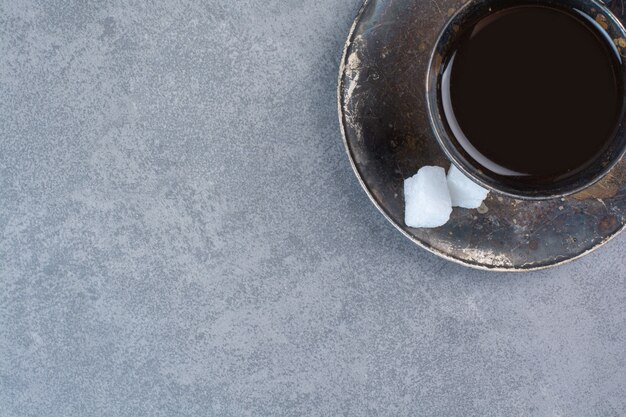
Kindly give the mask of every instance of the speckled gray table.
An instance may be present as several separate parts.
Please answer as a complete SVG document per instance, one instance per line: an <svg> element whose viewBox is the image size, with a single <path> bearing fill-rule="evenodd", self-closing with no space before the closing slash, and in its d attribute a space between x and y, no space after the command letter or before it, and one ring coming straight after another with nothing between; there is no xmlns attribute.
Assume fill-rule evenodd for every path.
<svg viewBox="0 0 626 417"><path fill-rule="evenodd" d="M513 416L626 416L626 235L616 239L594 254L557 269L523 275L478 272L439 259L407 241L375 210L353 176L340 139L336 111L336 77L341 48L359 4L358 0L294 0L110 2L3 0L0 9L0 416Z"/></svg>

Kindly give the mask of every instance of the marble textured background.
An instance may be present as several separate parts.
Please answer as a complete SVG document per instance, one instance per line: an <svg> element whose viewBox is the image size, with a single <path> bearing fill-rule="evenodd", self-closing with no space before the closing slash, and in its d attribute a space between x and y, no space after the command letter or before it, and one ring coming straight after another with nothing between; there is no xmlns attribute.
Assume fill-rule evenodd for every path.
<svg viewBox="0 0 626 417"><path fill-rule="evenodd" d="M588 257L554 270L518 275L476 272L437 258L408 242L375 210L353 176L341 143L336 113L336 79L340 52L360 0L119 1L0 0L0 416L449 416L560 415L626 416L626 235Z"/></svg>

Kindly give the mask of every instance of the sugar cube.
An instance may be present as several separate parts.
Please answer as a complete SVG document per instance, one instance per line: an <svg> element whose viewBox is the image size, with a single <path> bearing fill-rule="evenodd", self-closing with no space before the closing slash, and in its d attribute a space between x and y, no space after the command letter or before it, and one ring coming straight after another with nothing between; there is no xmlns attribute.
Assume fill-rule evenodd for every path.
<svg viewBox="0 0 626 417"><path fill-rule="evenodd" d="M453 208L454 207L459 207L471 209L478 208L487 196L489 191L477 184L460 171L456 166L452 165L447 176L447 182Z"/></svg>
<svg viewBox="0 0 626 417"><path fill-rule="evenodd" d="M410 227L419 228L432 228L444 225L448 220L452 211L451 199L449 195L445 171L442 167L424 166L414 176L404 180L405 215L405 224Z"/></svg>

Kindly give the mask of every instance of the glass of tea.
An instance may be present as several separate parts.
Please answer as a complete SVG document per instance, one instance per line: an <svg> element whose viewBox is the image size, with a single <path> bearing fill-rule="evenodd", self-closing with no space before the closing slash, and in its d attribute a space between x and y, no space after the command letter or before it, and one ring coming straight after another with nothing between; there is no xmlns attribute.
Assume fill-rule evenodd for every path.
<svg viewBox="0 0 626 417"><path fill-rule="evenodd" d="M563 196L582 190L602 178L620 159L626 150L625 101L624 81L626 48L626 34L621 23L602 2L591 0L521 0L469 0L447 23L439 36L431 57L427 79L427 101L431 125L442 148L457 167L480 184L498 192L522 199L543 199Z"/></svg>

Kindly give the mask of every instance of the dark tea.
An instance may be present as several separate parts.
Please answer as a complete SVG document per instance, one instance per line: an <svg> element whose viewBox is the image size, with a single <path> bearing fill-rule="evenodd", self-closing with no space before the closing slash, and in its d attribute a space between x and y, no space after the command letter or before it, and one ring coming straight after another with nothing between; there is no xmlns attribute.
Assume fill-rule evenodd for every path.
<svg viewBox="0 0 626 417"><path fill-rule="evenodd" d="M547 183L572 176L597 160L613 138L620 123L623 111L623 81L620 56L612 41L598 28L598 24L585 15L544 6L514 6L489 15L468 29L458 38L444 65L440 88L442 110L453 137L471 162L480 170L504 177L512 177L529 185Z"/></svg>

